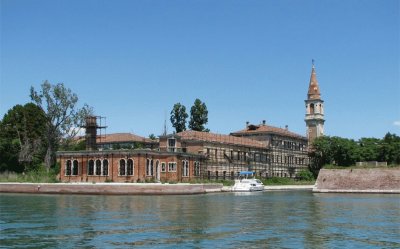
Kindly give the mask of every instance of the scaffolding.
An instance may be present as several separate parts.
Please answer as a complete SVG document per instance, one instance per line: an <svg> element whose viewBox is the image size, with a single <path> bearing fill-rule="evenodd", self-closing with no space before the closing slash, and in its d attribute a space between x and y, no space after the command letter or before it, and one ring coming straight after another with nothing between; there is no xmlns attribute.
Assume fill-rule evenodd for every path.
<svg viewBox="0 0 400 249"><path fill-rule="evenodd" d="M200 133L197 133L189 138L195 143L202 142L202 152L205 157L202 169L202 177L206 179L218 180L219 179L225 180L238 178L241 171L253 171L258 178L281 177L296 178L301 170L308 168L308 158L306 142L296 139L271 135L269 140L258 140L247 138L228 135ZM186 138L186 143L190 143Z"/></svg>
<svg viewBox="0 0 400 249"><path fill-rule="evenodd" d="M97 140L99 137L99 142L101 143L103 137L103 135L105 139L106 133L106 127L107 129L106 122L106 117L98 116L87 116L85 119L86 122L84 127L86 130L86 136L85 134L86 140L86 150L97 150ZM97 130L99 130L100 134L99 136L97 134ZM103 134L103 129L104 130L104 136Z"/></svg>

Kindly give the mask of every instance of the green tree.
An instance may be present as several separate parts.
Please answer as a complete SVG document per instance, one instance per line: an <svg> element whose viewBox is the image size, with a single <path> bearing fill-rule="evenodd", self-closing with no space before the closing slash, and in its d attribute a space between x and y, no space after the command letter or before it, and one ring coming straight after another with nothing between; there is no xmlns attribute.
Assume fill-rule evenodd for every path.
<svg viewBox="0 0 400 249"><path fill-rule="evenodd" d="M359 145L358 152L358 157L357 161L378 161L379 153L381 142L381 140L376 138L361 138L358 142L358 147Z"/></svg>
<svg viewBox="0 0 400 249"><path fill-rule="evenodd" d="M193 106L191 107L190 116L189 127L191 130L198 131L210 131L204 127L208 122L208 111L206 105L200 99L196 99Z"/></svg>
<svg viewBox="0 0 400 249"><path fill-rule="evenodd" d="M311 171L307 170L302 170L298 173L298 177L300 180L309 181L313 181L314 179L314 175Z"/></svg>
<svg viewBox="0 0 400 249"><path fill-rule="evenodd" d="M45 125L46 117L42 109L33 103L23 105L16 105L5 114L0 124L0 170L2 171L6 170L20 172L37 167L42 161L43 163L45 142L43 139L43 135L45 131Z"/></svg>
<svg viewBox="0 0 400 249"><path fill-rule="evenodd" d="M333 161L336 165L343 166L347 166L354 165L357 160L358 157L357 152L357 144L354 140L333 136L335 137L331 137L331 151L333 159Z"/></svg>
<svg viewBox="0 0 400 249"><path fill-rule="evenodd" d="M310 158L310 162L309 169L313 174L315 178L318 176L319 171L323 166L327 164L331 164L333 160L332 145L331 138L328 136L323 136L315 139L311 147L309 154Z"/></svg>
<svg viewBox="0 0 400 249"><path fill-rule="evenodd" d="M61 143L68 143L73 139L78 132L80 127L84 124L85 117L93 114L92 108L85 104L82 108L77 108L76 105L78 101L78 96L69 89L65 87L63 83L59 83L55 85L50 84L47 80L41 86L41 90L37 93L33 87L31 87L30 94L32 101L45 111L46 117L46 123L45 121L46 128L44 136L46 140L47 148L45 159L45 164L48 170L49 170L51 166L55 164L55 153Z"/></svg>
<svg viewBox="0 0 400 249"><path fill-rule="evenodd" d="M380 146L379 153L378 157L379 161L385 161L389 163L387 164L400 164L400 137L395 134L387 133L382 140Z"/></svg>
<svg viewBox="0 0 400 249"><path fill-rule="evenodd" d="M185 106L180 104L181 103L175 103L171 112L170 120L177 133L181 132L185 130L186 130L186 120L188 116L188 115L186 112L186 108Z"/></svg>
<svg viewBox="0 0 400 249"><path fill-rule="evenodd" d="M150 134L149 137L149 139L154 140L152 141L157 140L156 136L154 134Z"/></svg>

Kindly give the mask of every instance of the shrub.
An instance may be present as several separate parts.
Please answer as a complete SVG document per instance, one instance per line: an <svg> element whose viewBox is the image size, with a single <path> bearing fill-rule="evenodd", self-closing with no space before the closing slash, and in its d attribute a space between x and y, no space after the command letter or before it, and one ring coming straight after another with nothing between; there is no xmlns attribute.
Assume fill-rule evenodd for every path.
<svg viewBox="0 0 400 249"><path fill-rule="evenodd" d="M298 177L300 180L309 181L313 181L314 179L314 177L311 171L307 170L303 170L299 172Z"/></svg>

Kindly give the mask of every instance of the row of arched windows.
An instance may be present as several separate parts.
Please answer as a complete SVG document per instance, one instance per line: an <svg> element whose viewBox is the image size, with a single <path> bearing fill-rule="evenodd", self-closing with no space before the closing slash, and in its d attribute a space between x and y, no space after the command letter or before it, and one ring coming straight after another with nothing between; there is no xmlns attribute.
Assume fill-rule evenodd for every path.
<svg viewBox="0 0 400 249"><path fill-rule="evenodd" d="M90 175L97 175L108 176L108 160L106 159L102 160L98 159L96 160L89 160L87 174ZM79 164L77 160L66 160L65 173L66 176L75 176L79 175Z"/></svg>
<svg viewBox="0 0 400 249"><path fill-rule="evenodd" d="M107 159L103 159L103 160L98 159L96 160L89 160L88 165L88 175L107 176L108 176L108 161Z"/></svg>
<svg viewBox="0 0 400 249"><path fill-rule="evenodd" d="M65 175L68 176L75 176L79 174L79 164L77 160L67 160L66 162L65 171Z"/></svg>
<svg viewBox="0 0 400 249"><path fill-rule="evenodd" d="M124 160L126 159L121 159L119 163L119 175L122 176L132 176L134 173L134 161L132 159Z"/></svg>
<svg viewBox="0 0 400 249"><path fill-rule="evenodd" d="M92 160L88 160L87 175L92 176L94 175L99 176L108 176L109 170L109 163L107 159L100 159ZM134 159L121 159L119 162L119 176L134 176ZM79 164L77 160L66 160L65 169L65 176L75 176L79 175ZM153 176L155 172L153 163L153 159L147 159L146 164L146 176ZM182 176L187 177L189 176L189 160L182 160ZM200 162L196 161L194 163L194 176L200 176ZM165 173L165 163L162 163L163 168L160 170ZM156 162L156 167L160 166L158 159ZM169 169L168 171L175 172L176 170Z"/></svg>

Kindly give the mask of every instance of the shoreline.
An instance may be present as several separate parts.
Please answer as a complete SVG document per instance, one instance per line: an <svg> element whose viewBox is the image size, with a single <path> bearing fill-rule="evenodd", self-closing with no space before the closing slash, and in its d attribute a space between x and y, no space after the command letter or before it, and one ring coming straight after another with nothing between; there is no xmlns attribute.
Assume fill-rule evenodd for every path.
<svg viewBox="0 0 400 249"><path fill-rule="evenodd" d="M41 194L82 194L105 195L180 195L201 194L213 192L221 192L222 184L184 184L186 183L174 184L148 183L24 183L8 182L6 183L0 183L0 193L18 193Z"/></svg>
<svg viewBox="0 0 400 249"><path fill-rule="evenodd" d="M214 193L223 193L232 192L232 186L224 186L220 183L212 184L201 184L179 183L173 184L163 183L79 183L29 183L7 182L0 182L0 193L15 193L38 194L71 194L94 195L188 195ZM294 191L298 190L311 191L315 193L334 193L375 194L400 194L400 189L322 189L315 185L265 185L263 191Z"/></svg>
<svg viewBox="0 0 400 249"><path fill-rule="evenodd" d="M149 183L30 183L4 182L0 184L0 193L17 193L40 194L83 194L106 195L185 195L200 194L224 192L232 192L232 186L224 186L218 183L214 184L199 184L179 183L175 184ZM306 190L312 191L314 185L273 185L269 186L265 186L263 191Z"/></svg>

